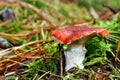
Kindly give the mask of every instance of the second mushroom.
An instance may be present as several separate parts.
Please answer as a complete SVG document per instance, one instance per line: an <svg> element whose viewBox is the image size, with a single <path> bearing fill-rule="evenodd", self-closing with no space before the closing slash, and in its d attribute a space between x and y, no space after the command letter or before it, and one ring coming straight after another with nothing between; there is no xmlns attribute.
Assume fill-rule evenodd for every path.
<svg viewBox="0 0 120 80"><path fill-rule="evenodd" d="M84 67L84 65L82 63L84 59L85 55L87 51L86 47L85 49L85 44L86 42L94 37L99 35L103 37L108 36L109 32L108 34L108 31L102 28L97 28L86 26L71 26L73 27L69 27L64 29L58 29L54 30L51 34L53 38L53 39L57 40L63 44L68 44L68 49L65 51L64 52L66 64L65 69L65 71L67 71L72 68L74 67L78 67L77 66L81 69L85 68Z"/></svg>

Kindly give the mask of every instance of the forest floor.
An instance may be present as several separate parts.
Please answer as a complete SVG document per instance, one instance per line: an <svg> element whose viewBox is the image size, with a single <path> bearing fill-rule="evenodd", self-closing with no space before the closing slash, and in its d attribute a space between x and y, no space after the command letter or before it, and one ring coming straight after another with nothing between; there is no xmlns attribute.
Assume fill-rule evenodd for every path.
<svg viewBox="0 0 120 80"><path fill-rule="evenodd" d="M119 80L120 78L120 57L119 53L120 47L120 15L119 10L120 8L117 6L119 2L111 0L107 1L103 0L99 1L95 0L89 0L88 2L85 0L72 0L74 1L66 0L12 0L0 0L0 80L56 80L68 80L66 79L72 80L76 80L80 79L87 80ZM62 67L64 69L65 65L61 66L60 59L61 61L61 54L59 53L63 52L68 49L68 45L64 45L60 48L60 43L52 38L51 36L51 32L56 29L62 29L71 26L76 26L74 25L83 26L89 26L106 29L109 33L109 36L108 36L104 38L99 36L92 39L86 43L87 53L83 62L84 68L85 69L81 69L77 68L76 72L72 74L71 73L62 71Z"/></svg>

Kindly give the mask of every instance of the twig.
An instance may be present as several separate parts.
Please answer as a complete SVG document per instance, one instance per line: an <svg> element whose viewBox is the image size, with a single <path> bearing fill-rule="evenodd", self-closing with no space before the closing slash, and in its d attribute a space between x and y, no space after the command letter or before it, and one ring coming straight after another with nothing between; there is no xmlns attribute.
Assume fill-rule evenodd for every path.
<svg viewBox="0 0 120 80"><path fill-rule="evenodd" d="M109 31L110 34L120 34L120 32L114 31Z"/></svg>
<svg viewBox="0 0 120 80"><path fill-rule="evenodd" d="M115 63L118 59L118 57L120 49L120 41L119 39L116 52L115 57Z"/></svg>
<svg viewBox="0 0 120 80"><path fill-rule="evenodd" d="M57 75L50 72L49 73L49 74L55 76L63 79L65 77ZM47 71L41 70L40 71L45 73Z"/></svg>
<svg viewBox="0 0 120 80"><path fill-rule="evenodd" d="M8 20L2 23L0 23L0 27L5 26L11 23L11 19L9 20Z"/></svg>
<svg viewBox="0 0 120 80"><path fill-rule="evenodd" d="M114 14L118 13L116 12L118 11L116 11L110 6L106 3L104 3L103 6L107 8Z"/></svg>
<svg viewBox="0 0 120 80"><path fill-rule="evenodd" d="M75 26L86 26L94 23L94 20L90 20L92 21L82 23L80 24L75 24Z"/></svg>
<svg viewBox="0 0 120 80"><path fill-rule="evenodd" d="M112 35L109 36L115 38L117 39L120 39L120 37Z"/></svg>
<svg viewBox="0 0 120 80"><path fill-rule="evenodd" d="M115 56L115 55L111 50L110 53L111 53L114 58ZM120 62L120 59L117 60Z"/></svg>
<svg viewBox="0 0 120 80"><path fill-rule="evenodd" d="M120 76L114 75L111 74L112 77L117 78L118 78L118 80L120 79ZM116 78L116 80L117 80L117 79Z"/></svg>
<svg viewBox="0 0 120 80"><path fill-rule="evenodd" d="M50 71L49 71L47 72L46 72L41 76L40 77L38 80L40 80L46 75L50 73Z"/></svg>
<svg viewBox="0 0 120 80"><path fill-rule="evenodd" d="M36 78L38 74L35 74L34 78L31 80L36 80Z"/></svg>
<svg viewBox="0 0 120 80"><path fill-rule="evenodd" d="M26 64L13 60L9 59L7 60L9 61L20 64L26 66L28 66Z"/></svg>
<svg viewBox="0 0 120 80"><path fill-rule="evenodd" d="M99 19L99 15L98 15L93 7L90 7L90 14L91 14L93 18L98 19Z"/></svg>
<svg viewBox="0 0 120 80"><path fill-rule="evenodd" d="M60 56L60 75L63 76L63 72L64 72L63 66L65 65L64 62L64 55L63 48L63 44L58 44L59 48ZM60 79L62 80L62 78Z"/></svg>
<svg viewBox="0 0 120 80"><path fill-rule="evenodd" d="M7 76L5 77L15 74L15 71L11 72L8 73L4 75Z"/></svg>
<svg viewBox="0 0 120 80"><path fill-rule="evenodd" d="M44 40L46 40L46 37L44 32L43 27L46 23L46 21L43 21L40 26L43 26L40 28L43 39Z"/></svg>

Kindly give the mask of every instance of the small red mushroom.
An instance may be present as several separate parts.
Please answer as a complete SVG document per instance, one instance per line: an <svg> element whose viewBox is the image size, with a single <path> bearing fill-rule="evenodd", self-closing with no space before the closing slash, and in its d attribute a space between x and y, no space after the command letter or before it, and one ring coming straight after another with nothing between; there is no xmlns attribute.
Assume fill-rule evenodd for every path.
<svg viewBox="0 0 120 80"><path fill-rule="evenodd" d="M84 59L85 55L87 51L85 47L85 43L92 38L99 35L103 37L107 36L109 35L108 31L102 28L97 28L85 26L71 26L73 27L69 27L64 29L57 29L53 31L52 31L51 35L53 38L53 39L57 40L62 43L65 44L69 44L68 47L69 48L65 51L64 51L66 62L65 71L67 71L72 68L77 66L81 69L85 68L84 67L84 64L83 66L82 62Z"/></svg>

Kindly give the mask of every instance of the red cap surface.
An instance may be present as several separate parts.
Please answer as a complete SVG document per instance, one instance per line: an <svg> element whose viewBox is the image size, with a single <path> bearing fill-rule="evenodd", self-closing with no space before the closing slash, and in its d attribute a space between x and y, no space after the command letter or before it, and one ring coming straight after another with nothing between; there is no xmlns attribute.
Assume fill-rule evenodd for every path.
<svg viewBox="0 0 120 80"><path fill-rule="evenodd" d="M108 35L109 34L108 31L102 28L97 28L85 26L71 26L73 27L69 27L64 29L59 29L52 31L51 36L55 39L59 41L64 44L68 44L71 43L71 42L81 38L85 36L87 36L93 33L96 33L96 35L100 35L104 37Z"/></svg>

